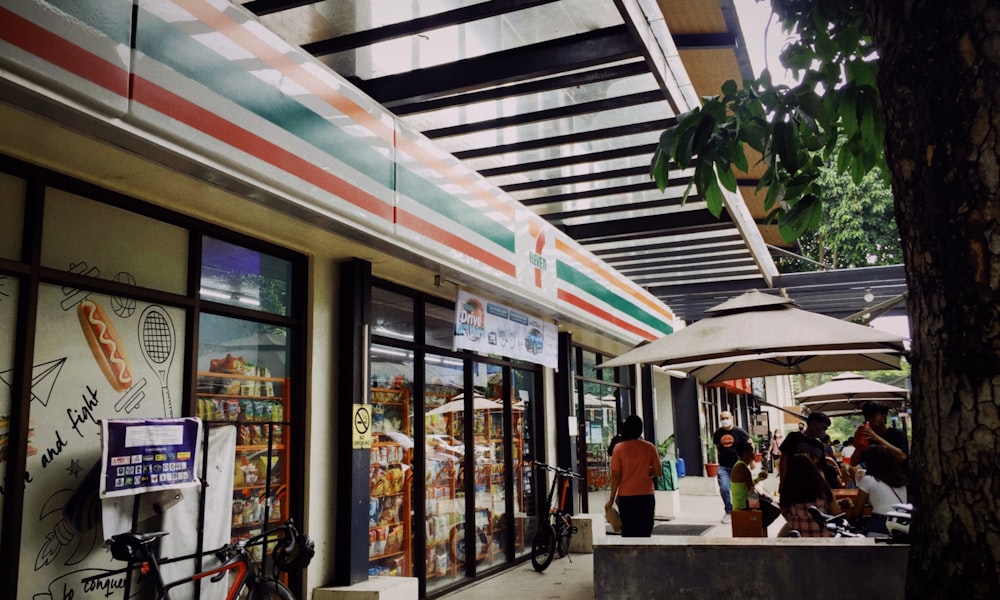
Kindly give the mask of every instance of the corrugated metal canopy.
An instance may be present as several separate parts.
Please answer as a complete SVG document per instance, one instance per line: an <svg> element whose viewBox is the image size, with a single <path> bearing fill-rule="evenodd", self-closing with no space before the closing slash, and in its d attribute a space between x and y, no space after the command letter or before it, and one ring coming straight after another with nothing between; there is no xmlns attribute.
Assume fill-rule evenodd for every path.
<svg viewBox="0 0 1000 600"><path fill-rule="evenodd" d="M649 176L649 163L658 137L679 113L697 105L699 95L716 93L723 81L752 76L732 0L266 0L242 3L278 35L310 52L405 121L669 305L682 320L697 320L703 308L750 288L774 288L778 274L767 245L784 245L773 226L768 226L755 190L757 173L740 174L740 193L729 196L722 217L713 217L697 195L681 201L691 173L675 173L666 192L658 191ZM864 302L834 306L835 312L852 314Z"/></svg>

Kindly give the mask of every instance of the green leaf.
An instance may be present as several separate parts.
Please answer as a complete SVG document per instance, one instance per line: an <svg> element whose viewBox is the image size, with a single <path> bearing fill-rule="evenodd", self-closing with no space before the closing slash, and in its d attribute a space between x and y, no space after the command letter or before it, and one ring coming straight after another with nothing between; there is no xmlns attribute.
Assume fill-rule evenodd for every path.
<svg viewBox="0 0 1000 600"><path fill-rule="evenodd" d="M727 98L735 96L737 93L737 85L734 80L730 79L723 83L721 89L723 96Z"/></svg>
<svg viewBox="0 0 1000 600"><path fill-rule="evenodd" d="M692 142L692 154L702 154L708 142L715 130L717 121L714 115L704 112L702 112L703 117L696 130Z"/></svg>
<svg viewBox="0 0 1000 600"><path fill-rule="evenodd" d="M784 138L782 144L778 147L779 153L779 157L789 171L793 173L798 170L799 162L798 160L799 146L795 128L792 123L784 123L785 127L782 128L781 132ZM776 136L778 132L776 127Z"/></svg>
<svg viewBox="0 0 1000 600"><path fill-rule="evenodd" d="M659 142L658 150L662 151L668 160L673 157L675 152L677 125L676 125L662 132Z"/></svg>
<svg viewBox="0 0 1000 600"><path fill-rule="evenodd" d="M715 162L715 168L721 181L723 186L731 192L735 192L737 188L737 179L731 168L731 163L723 160Z"/></svg>
<svg viewBox="0 0 1000 600"><path fill-rule="evenodd" d="M809 195L802 198L792 206L779 217L779 230L784 240L790 243L799 237L808 229L815 229L822 220L822 204L816 196Z"/></svg>
<svg viewBox="0 0 1000 600"><path fill-rule="evenodd" d="M686 168L690 166L692 157L694 153L693 147L696 130L694 127L689 127L680 134L677 145L677 149L675 157L675 161L680 168Z"/></svg>
<svg viewBox="0 0 1000 600"><path fill-rule="evenodd" d="M669 162L665 153L661 151L657 146L653 159L651 171L651 176L659 190L663 192L669 184Z"/></svg>
<svg viewBox="0 0 1000 600"><path fill-rule="evenodd" d="M705 187L702 191L702 195L705 200L708 209L717 219L721 214L723 203L723 195L713 168L707 168L705 171Z"/></svg>
<svg viewBox="0 0 1000 600"><path fill-rule="evenodd" d="M824 101L812 90L803 90L798 96L798 104L801 112L812 118L824 132L831 128L830 116Z"/></svg>
<svg viewBox="0 0 1000 600"><path fill-rule="evenodd" d="M748 159L742 145L738 140L731 145L733 146L728 156L735 167L740 171L745 173L749 172L749 166Z"/></svg>

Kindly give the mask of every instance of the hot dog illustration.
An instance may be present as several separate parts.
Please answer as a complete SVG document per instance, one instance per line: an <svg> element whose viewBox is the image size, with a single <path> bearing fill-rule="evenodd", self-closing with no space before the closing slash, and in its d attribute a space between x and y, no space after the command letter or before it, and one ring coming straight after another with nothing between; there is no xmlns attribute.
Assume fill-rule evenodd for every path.
<svg viewBox="0 0 1000 600"><path fill-rule="evenodd" d="M131 366L123 346L121 339L104 309L95 301L87 299L79 303L77 311L82 330L94 357L111 386L118 392L122 392L130 388L133 382Z"/></svg>

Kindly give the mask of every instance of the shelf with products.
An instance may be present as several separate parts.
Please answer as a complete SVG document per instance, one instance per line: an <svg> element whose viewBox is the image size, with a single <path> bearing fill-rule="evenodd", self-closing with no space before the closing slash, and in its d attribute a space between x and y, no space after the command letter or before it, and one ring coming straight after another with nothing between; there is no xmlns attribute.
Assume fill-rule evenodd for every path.
<svg viewBox="0 0 1000 600"><path fill-rule="evenodd" d="M409 390L404 387L402 381L390 388L373 387L370 391L370 402L372 406L372 440L370 464L369 543L369 575L410 576L412 572L412 534L409 516L411 512L412 439L409 435L412 409Z"/></svg>
<svg viewBox="0 0 1000 600"><path fill-rule="evenodd" d="M427 433L425 469L425 506L426 576L430 578L448 575L454 573L454 566L449 547L453 528L464 521L464 494L462 490L463 467L461 442L446 433L448 427L442 415L429 415L427 422Z"/></svg>
<svg viewBox="0 0 1000 600"><path fill-rule="evenodd" d="M231 528L230 538L234 540L254 536L266 527L280 524L289 518L287 495L289 457L288 435L290 430L289 379L271 377L267 369L233 362L228 355L225 361L212 361L213 367L222 362L224 371L203 371L197 373L197 412L208 427L234 426L236 440L233 473ZM257 546L253 555L258 562L263 559L263 548Z"/></svg>
<svg viewBox="0 0 1000 600"><path fill-rule="evenodd" d="M375 432L372 445L370 467L369 536L369 573L373 576L378 575L409 576L411 572L411 534L409 521L411 482L408 449L388 436L385 432Z"/></svg>
<svg viewBox="0 0 1000 600"><path fill-rule="evenodd" d="M503 412L500 408L477 410L473 416L473 442L468 447L462 440L464 411L447 412L428 420L428 470L426 476L428 533L427 537L428 577L455 574L463 556L465 519L464 479L461 475L463 455L466 448L475 448L473 491L475 495L477 562L484 560L490 561L505 552L505 540L508 535L506 474L510 468L514 489L514 513L524 515L521 459L523 455L522 424L520 411L515 409L512 415L511 425L513 432L510 457L504 449L504 432ZM524 518L513 520L513 535L516 551L522 551Z"/></svg>

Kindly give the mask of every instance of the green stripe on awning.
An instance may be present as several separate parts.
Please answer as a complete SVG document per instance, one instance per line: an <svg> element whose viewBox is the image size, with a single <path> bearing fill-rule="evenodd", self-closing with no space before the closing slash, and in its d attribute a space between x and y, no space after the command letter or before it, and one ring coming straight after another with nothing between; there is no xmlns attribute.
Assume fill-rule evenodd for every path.
<svg viewBox="0 0 1000 600"><path fill-rule="evenodd" d="M606 287L563 261L557 261L557 278L575 286L619 311L656 330L661 332L665 335L673 332L673 328L668 323L645 310L625 297Z"/></svg>

